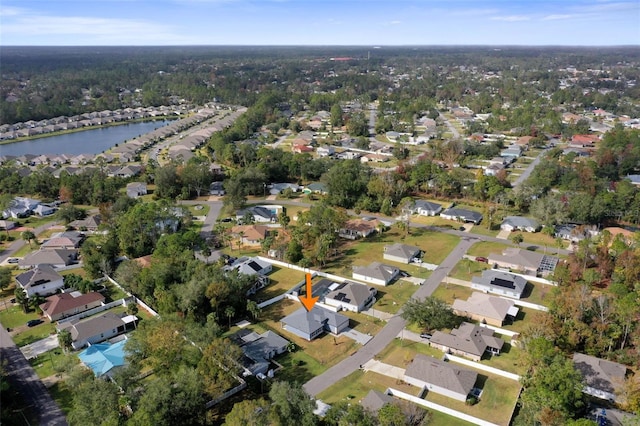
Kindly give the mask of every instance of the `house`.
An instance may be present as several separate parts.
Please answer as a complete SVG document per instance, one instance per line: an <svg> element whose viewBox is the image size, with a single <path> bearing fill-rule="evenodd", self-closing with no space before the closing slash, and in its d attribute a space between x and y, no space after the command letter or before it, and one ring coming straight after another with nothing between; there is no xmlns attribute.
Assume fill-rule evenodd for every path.
<svg viewBox="0 0 640 426"><path fill-rule="evenodd" d="M41 249L77 249L85 239L85 235L78 231L64 231L66 232L55 233L47 240L41 244Z"/></svg>
<svg viewBox="0 0 640 426"><path fill-rule="evenodd" d="M349 325L349 318L341 314L323 308L316 305L309 311L302 307L280 320L284 329L296 335L309 341L313 340L325 331L338 334L345 330Z"/></svg>
<svg viewBox="0 0 640 426"><path fill-rule="evenodd" d="M15 278L17 285L24 289L28 298L37 295L46 296L54 293L59 289L64 288L63 278L59 273L54 270L52 266L48 265L39 265L34 268L16 276Z"/></svg>
<svg viewBox="0 0 640 426"><path fill-rule="evenodd" d="M537 232L541 227L538 222L533 219L528 218L519 216L507 216L501 224L500 229L507 231L517 231L517 230L529 232Z"/></svg>
<svg viewBox="0 0 640 426"><path fill-rule="evenodd" d="M78 255L78 250L74 249L42 249L28 254L18 262L19 268L25 269L45 264L57 268L68 266L76 262Z"/></svg>
<svg viewBox="0 0 640 426"><path fill-rule="evenodd" d="M519 309L512 300L501 297L492 296L485 293L473 292L467 300L455 299L452 305L453 312L457 315L466 317L478 322L499 327L503 326L508 318L512 319L517 316Z"/></svg>
<svg viewBox="0 0 640 426"><path fill-rule="evenodd" d="M127 184L126 189L126 195L130 198L137 198L143 195L147 195L147 187L146 183L142 182L132 182Z"/></svg>
<svg viewBox="0 0 640 426"><path fill-rule="evenodd" d="M99 292L91 292L84 294L74 290L74 292L57 294L47 297L46 301L39 306L44 315L48 317L50 321L57 321L62 318L68 317L93 308L103 305L105 298Z"/></svg>
<svg viewBox="0 0 640 426"><path fill-rule="evenodd" d="M88 216L87 218L73 221L69 223L69 226L75 229L82 231L88 231L93 232L97 231L99 227L102 222L101 215L96 215Z"/></svg>
<svg viewBox="0 0 640 426"><path fill-rule="evenodd" d="M599 234L598 227L591 225L562 224L561 224L555 226L555 237L570 241L574 243L577 243L585 239L591 238Z"/></svg>
<svg viewBox="0 0 640 426"><path fill-rule="evenodd" d="M417 354L405 371L404 377L404 381L414 386L461 401L466 401L467 397L471 392L475 385L478 374L474 371L453 365L451 363L421 354Z"/></svg>
<svg viewBox="0 0 640 426"><path fill-rule="evenodd" d="M42 217L51 215L55 213L56 212L56 208L44 204L40 204L33 210L34 214L35 214Z"/></svg>
<svg viewBox="0 0 640 426"><path fill-rule="evenodd" d="M293 144L292 148L292 152L301 154L304 153L309 153L314 151L314 149L312 146L300 143L296 143L298 144Z"/></svg>
<svg viewBox="0 0 640 426"><path fill-rule="evenodd" d="M473 223L477 225L482 221L483 217L479 212L477 212L465 209L456 208L452 207L445 210L440 213L440 216L446 219L468 223Z"/></svg>
<svg viewBox="0 0 640 426"><path fill-rule="evenodd" d="M267 331L260 335L248 329L243 329L232 338L238 343L244 355L243 365L254 375L264 374L268 372L269 368L269 361L276 356L285 352L290 342L286 339L272 331Z"/></svg>
<svg viewBox="0 0 640 426"><path fill-rule="evenodd" d="M439 215L442 210L442 206L439 204L424 200L416 200L414 203L412 213L424 216L434 216Z"/></svg>
<svg viewBox="0 0 640 426"><path fill-rule="evenodd" d="M379 285L386 286L398 276L400 271L398 268L377 262L373 262L367 266L354 266L353 268L352 277L355 279Z"/></svg>
<svg viewBox="0 0 640 426"><path fill-rule="evenodd" d="M324 145L319 147L318 147L316 151L319 157L325 157L332 156L335 152L335 147L331 145Z"/></svg>
<svg viewBox="0 0 640 426"><path fill-rule="evenodd" d="M351 282L334 283L329 286L330 293L325 296L324 304L335 307L339 310L346 310L354 312L360 312L369 308L374 303L377 292L376 288L368 287L362 284Z"/></svg>
<svg viewBox="0 0 640 426"><path fill-rule="evenodd" d="M24 197L15 197L10 201L9 206L6 210L2 212L2 218L25 218L30 216L40 203L40 200L37 200Z"/></svg>
<svg viewBox="0 0 640 426"><path fill-rule="evenodd" d="M493 265L500 268L504 268L521 272L527 275L535 276L540 275L545 276L553 272L558 262L558 258L556 257L514 247L508 247L500 254L493 253L489 255L488 262Z"/></svg>
<svg viewBox="0 0 640 426"><path fill-rule="evenodd" d="M367 410L373 413L377 413L381 408L387 404L393 404L395 401L393 396L374 390L370 390L368 394L359 403Z"/></svg>
<svg viewBox="0 0 640 426"><path fill-rule="evenodd" d="M240 224L246 215L251 215L254 222L260 223L277 222L277 214L273 211L265 207L261 206L251 206L247 208L240 210L236 212L236 219Z"/></svg>
<svg viewBox="0 0 640 426"><path fill-rule="evenodd" d="M128 324L134 323L138 319L134 316L129 316L121 317L113 313L108 311L100 315L87 318L81 320L73 319L58 324L56 327L58 331L66 330L70 332L72 339L72 345L73 349L77 350L87 345L102 342L126 331Z"/></svg>
<svg viewBox="0 0 640 426"><path fill-rule="evenodd" d="M253 286L247 290L246 295L248 296L255 293L269 284L269 277L267 276L272 270L272 264L257 258L241 257L235 261L232 265L225 267L225 270L235 270L240 274L252 276L257 276Z"/></svg>
<svg viewBox="0 0 640 426"><path fill-rule="evenodd" d="M317 182L307 185L302 191L303 193L308 194L312 193L324 195L328 194L328 188L326 184L318 182Z"/></svg>
<svg viewBox="0 0 640 426"><path fill-rule="evenodd" d="M640 175L638 174L629 174L627 175L626 175L625 179L629 179L632 184L638 186L640 186Z"/></svg>
<svg viewBox="0 0 640 426"><path fill-rule="evenodd" d="M238 225L231 228L231 234L237 237L241 238L241 243L245 245L255 246L259 246L269 234L269 227L262 225Z"/></svg>
<svg viewBox="0 0 640 426"><path fill-rule="evenodd" d="M616 390L620 389L624 382L627 371L627 367L621 364L581 353L574 353L573 358L573 362L576 369L580 372L583 377L585 385L583 392L595 397L612 401L616 401L619 399L616 394Z"/></svg>
<svg viewBox="0 0 640 426"><path fill-rule="evenodd" d="M505 149L500 152L500 156L504 157L513 158L517 158L521 156L522 154L522 149L520 146L516 145L511 145Z"/></svg>
<svg viewBox="0 0 640 426"><path fill-rule="evenodd" d="M396 243L392 245L386 245L384 248L383 259L393 261L401 263L408 264L416 259L421 257L422 251L420 248L399 243Z"/></svg>
<svg viewBox="0 0 640 426"><path fill-rule="evenodd" d="M15 228L17 223L9 220L0 220L0 230L8 231Z"/></svg>
<svg viewBox="0 0 640 426"><path fill-rule="evenodd" d="M339 236L348 239L354 240L360 238L365 238L372 234L377 230L380 225L379 221L374 219L370 220L356 218L348 220L339 231Z"/></svg>
<svg viewBox="0 0 640 426"><path fill-rule="evenodd" d="M301 188L299 185L291 183L274 183L269 186L269 193L272 195L276 195L280 194L286 189L291 189L294 193L298 192Z"/></svg>
<svg viewBox="0 0 640 426"><path fill-rule="evenodd" d="M96 377L100 377L105 375L110 376L115 368L122 366L126 364L125 355L125 347L126 339L124 339L112 344L104 343L98 343L92 345L78 354L78 357L82 363L93 371Z"/></svg>
<svg viewBox="0 0 640 426"><path fill-rule="evenodd" d="M449 333L445 333L441 331L435 331L429 341L429 345L445 352L467 357L475 361L480 361L485 352L498 356L504 344L504 340L493 336L493 330L470 323L464 322L459 327L454 329Z"/></svg>
<svg viewBox="0 0 640 426"><path fill-rule="evenodd" d="M520 299L525 289L527 282L523 277L505 272L493 270L484 270L481 277L472 277L472 283L471 288L477 290L487 293L490 293L513 298Z"/></svg>
<svg viewBox="0 0 640 426"><path fill-rule="evenodd" d="M382 154L376 153L370 153L364 155L360 157L360 161L363 163L372 162L380 163L389 161L390 160L390 156Z"/></svg>
<svg viewBox="0 0 640 426"><path fill-rule="evenodd" d="M209 189L209 195L221 196L225 195L225 192L223 182L219 181L217 181L211 183Z"/></svg>

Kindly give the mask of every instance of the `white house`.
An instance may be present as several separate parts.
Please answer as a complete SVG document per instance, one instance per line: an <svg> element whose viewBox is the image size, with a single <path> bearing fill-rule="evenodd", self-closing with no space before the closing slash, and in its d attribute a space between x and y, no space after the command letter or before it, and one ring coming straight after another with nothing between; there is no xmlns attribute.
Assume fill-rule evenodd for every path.
<svg viewBox="0 0 640 426"><path fill-rule="evenodd" d="M519 216L507 216L503 221L500 226L501 230L510 231L515 231L519 230L533 233L538 231L541 227L537 221L533 219L528 218Z"/></svg>
<svg viewBox="0 0 640 426"><path fill-rule="evenodd" d="M371 306L375 300L377 292L376 288L367 287L366 285L350 282L345 283L334 283L329 286L330 293L325 296L324 304L335 307L339 309L355 312L360 312Z"/></svg>
<svg viewBox="0 0 640 426"><path fill-rule="evenodd" d="M520 299L521 298L527 283L527 281L521 276L499 271L491 270L484 270L481 277L472 277L472 281L471 288L477 290L488 293Z"/></svg>
<svg viewBox="0 0 640 426"><path fill-rule="evenodd" d="M413 259L421 257L422 251L420 248L399 243L396 243L392 245L388 245L384 246L383 259L407 264L413 261Z"/></svg>
<svg viewBox="0 0 640 426"><path fill-rule="evenodd" d="M64 288L63 278L59 273L55 271L51 265L42 264L15 277L17 284L24 289L28 297L32 297L34 295L46 296L54 293L59 289Z"/></svg>
<svg viewBox="0 0 640 426"><path fill-rule="evenodd" d="M440 204L431 202L424 200L417 200L414 202L413 213L424 216L434 216L438 215L442 211L442 207Z"/></svg>
<svg viewBox="0 0 640 426"><path fill-rule="evenodd" d="M379 285L386 286L396 278L400 271L398 268L377 262L373 262L367 266L354 266L353 268L352 277L358 280Z"/></svg>

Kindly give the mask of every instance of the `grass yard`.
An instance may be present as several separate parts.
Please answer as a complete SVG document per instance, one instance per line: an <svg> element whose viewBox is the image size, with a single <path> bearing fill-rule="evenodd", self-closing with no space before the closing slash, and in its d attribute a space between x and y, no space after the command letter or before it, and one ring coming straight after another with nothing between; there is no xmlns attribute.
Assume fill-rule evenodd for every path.
<svg viewBox="0 0 640 426"><path fill-rule="evenodd" d="M429 425L434 426L469 426L473 425L473 424L449 415L433 410L429 410L432 414L431 419Z"/></svg>
<svg viewBox="0 0 640 426"><path fill-rule="evenodd" d="M406 368L414 358L417 353L423 354L429 356L439 359L443 358L443 352L431 347L427 344L396 338L382 351L374 358L388 364L402 368Z"/></svg>
<svg viewBox="0 0 640 426"><path fill-rule="evenodd" d="M482 223L478 225L474 225L469 232L475 234L483 235L492 237L496 237L500 231L499 226L494 226L495 229L487 229L487 226L483 223Z"/></svg>
<svg viewBox="0 0 640 426"><path fill-rule="evenodd" d="M23 310L20 305L13 305L7 309L0 311L0 323L5 327L13 328L17 328L21 326L25 326L27 321L40 318L40 316L34 311L30 311L26 314Z"/></svg>
<svg viewBox="0 0 640 426"><path fill-rule="evenodd" d="M507 341L504 345L499 356L492 356L486 359L484 357L479 363L505 371L521 375L525 373L525 369L521 361L522 353L520 349L516 347L514 347Z"/></svg>
<svg viewBox="0 0 640 426"><path fill-rule="evenodd" d="M202 203L204 204L190 205L182 205L183 207L187 207L192 216L207 216L209 212L210 208L209 205Z"/></svg>
<svg viewBox="0 0 640 426"><path fill-rule="evenodd" d="M34 369L39 378L42 379L49 377L57 373L55 370L55 366L59 366L63 363L67 363L78 364L80 361L78 357L74 354L66 354L59 348L44 353L33 359L29 360L29 362Z"/></svg>
<svg viewBox="0 0 640 426"><path fill-rule="evenodd" d="M56 330L54 324L47 322L43 323L34 327L28 328L12 336L13 342L19 347L24 346L45 338L53 334L56 334Z"/></svg>
<svg viewBox="0 0 640 426"><path fill-rule="evenodd" d="M299 348L295 352L289 353L285 353L275 358L275 361L282 365L283 369L277 371L276 376L278 380L282 380L293 383L297 382L302 384L326 371L328 367L319 363L316 359Z"/></svg>
<svg viewBox="0 0 640 426"><path fill-rule="evenodd" d="M390 285L383 287L376 286L377 290L378 290L377 301L374 306L375 309L385 312L393 314L397 313L400 308L404 305L418 288L416 285L407 281L397 280Z"/></svg>
<svg viewBox="0 0 640 426"><path fill-rule="evenodd" d="M126 293L124 291L107 280L102 283L106 286L106 291L102 293L105 297L105 303L107 303L127 297Z"/></svg>
<svg viewBox="0 0 640 426"><path fill-rule="evenodd" d="M475 244L467 251L467 255L476 256L487 257L493 253L502 253L502 251L510 245L509 243L505 244L496 242L487 242L483 241Z"/></svg>
<svg viewBox="0 0 640 426"><path fill-rule="evenodd" d="M528 281L522 296L522 299L527 302L545 306L548 304L547 299L548 299L547 295L552 291L554 287L547 285L539 283L533 283Z"/></svg>
<svg viewBox="0 0 640 426"><path fill-rule="evenodd" d="M385 324L384 320L376 319L368 315L347 311L341 311L340 313L350 318L350 327L361 333L372 335L376 335L384 326Z"/></svg>
<svg viewBox="0 0 640 426"><path fill-rule="evenodd" d="M332 404L344 400L357 403L367 395L371 389L383 392L390 387L413 395L417 395L418 389L409 385L404 384L396 379L373 372L365 372L358 370L341 380L335 383L324 391L317 395L317 398L327 403Z"/></svg>
<svg viewBox="0 0 640 426"><path fill-rule="evenodd" d="M305 276L304 272L277 266L274 265L270 274L269 273L270 282L268 286L256 293L256 301L265 301L282 294L294 287L297 284L304 280Z"/></svg>
<svg viewBox="0 0 640 426"><path fill-rule="evenodd" d="M264 309L260 315L260 319L263 326L276 332L296 344L297 350L303 352L315 360L322 368L326 369L337 363L343 359L349 356L357 350L359 346L355 341L343 336L338 337L325 333L310 342L291 333L282 328L280 320L287 315L300 308L302 304L286 299Z"/></svg>
<svg viewBox="0 0 640 426"><path fill-rule="evenodd" d="M499 425L508 425L511 418L520 389L520 384L516 381L482 372L478 377L476 385L482 388L483 390L480 400L476 405L469 406L464 402L455 400L448 397L431 392L427 394L425 399L427 400L482 419L487 420Z"/></svg>
<svg viewBox="0 0 640 426"><path fill-rule="evenodd" d="M310 209L308 207L304 207L296 205L288 205L283 203L283 207L284 206L286 210L286 214L290 217L291 221L295 222L297 217L302 212L307 211Z"/></svg>
<svg viewBox="0 0 640 426"><path fill-rule="evenodd" d="M457 228L462 225L461 223L443 218L439 216L423 216L413 215L411 218L411 223L415 223L430 226L434 226L446 228Z"/></svg>
<svg viewBox="0 0 640 426"><path fill-rule="evenodd" d="M441 283L432 295L432 296L444 301L451 305L455 299L461 299L465 300L469 298L474 291L474 290L468 287L452 284Z"/></svg>
<svg viewBox="0 0 640 426"><path fill-rule="evenodd" d="M451 277L467 281L471 281L471 276L481 275L484 270L490 269L490 266L486 263L463 258L458 262L449 274Z"/></svg>
<svg viewBox="0 0 640 426"><path fill-rule="evenodd" d="M544 247L547 247L547 251L550 255L557 251L558 246L555 238L544 233L540 232L533 233L527 232L518 232L523 236L524 240L524 244L528 244L540 246L544 249Z"/></svg>
<svg viewBox="0 0 640 426"><path fill-rule="evenodd" d="M505 329L521 333L526 329L528 325L539 322L537 317L542 316L547 314L544 312L528 308L519 307L519 311L517 316L512 324L508 324L503 326Z"/></svg>

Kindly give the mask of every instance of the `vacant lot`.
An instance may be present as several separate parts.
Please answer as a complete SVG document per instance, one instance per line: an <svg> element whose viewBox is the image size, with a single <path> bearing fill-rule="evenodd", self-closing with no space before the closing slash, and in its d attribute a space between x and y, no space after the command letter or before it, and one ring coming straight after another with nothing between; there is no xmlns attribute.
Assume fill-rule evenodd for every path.
<svg viewBox="0 0 640 426"><path fill-rule="evenodd" d="M274 265L272 271L269 275L270 281L269 285L265 288L256 293L255 298L259 301L265 301L282 294L294 287L297 284L304 280L305 273L300 271L280 267Z"/></svg>
<svg viewBox="0 0 640 426"><path fill-rule="evenodd" d="M502 253L504 249L511 245L510 243L505 241L505 244L496 242L479 242L473 245L467 252L468 255L475 256L487 257L493 253Z"/></svg>

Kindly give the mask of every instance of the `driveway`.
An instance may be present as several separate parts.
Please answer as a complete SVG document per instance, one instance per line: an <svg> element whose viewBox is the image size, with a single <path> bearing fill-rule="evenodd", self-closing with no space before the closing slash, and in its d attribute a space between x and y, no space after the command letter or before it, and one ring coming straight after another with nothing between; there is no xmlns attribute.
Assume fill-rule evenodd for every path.
<svg viewBox="0 0 640 426"><path fill-rule="evenodd" d="M39 419L39 425L44 426L66 426L67 422L63 413L57 404L51 397L44 385L19 349L15 345L5 327L0 327L0 358L8 363L8 379L12 385L18 390L23 397L26 405L28 409L37 412Z"/></svg>
<svg viewBox="0 0 640 426"><path fill-rule="evenodd" d="M358 343L364 345L369 342L368 341L372 339L372 336L370 335L365 334L352 329L353 328L347 328L339 335L343 335L347 337L352 339Z"/></svg>
<svg viewBox="0 0 640 426"><path fill-rule="evenodd" d="M41 354L49 351L59 347L58 336L56 335L52 335L48 337L27 345L20 348L26 359L34 358Z"/></svg>
<svg viewBox="0 0 640 426"><path fill-rule="evenodd" d="M404 379L405 369L400 368L395 366L378 361L374 360L370 360L362 366L364 371L372 371L385 376L390 377L397 379L402 380Z"/></svg>

